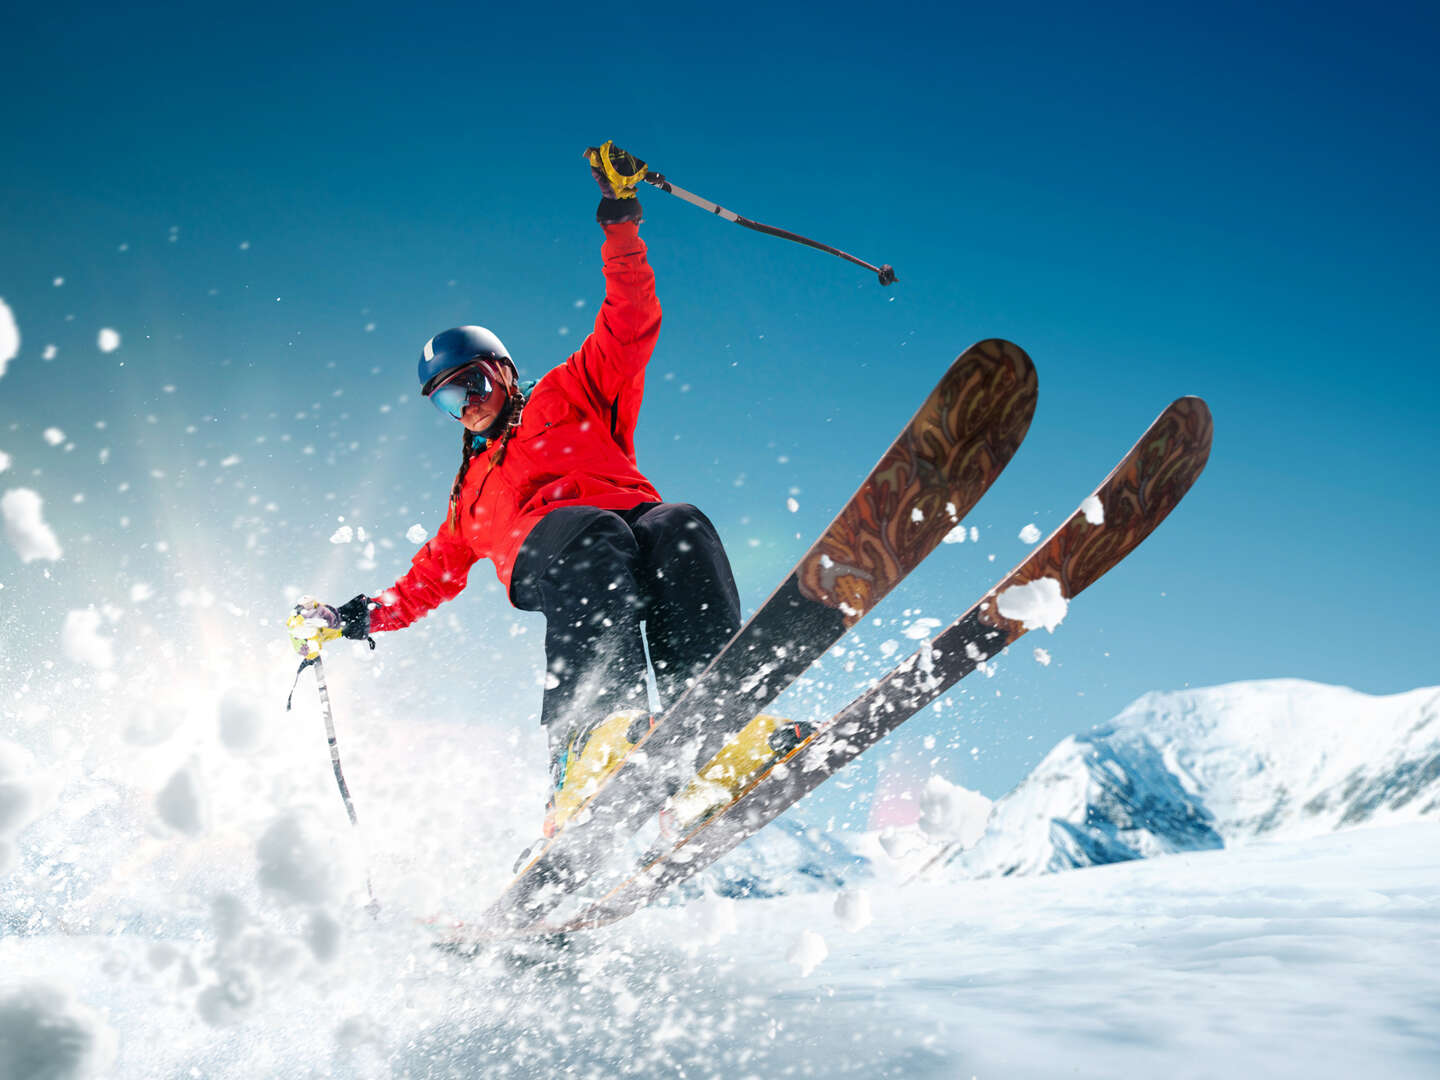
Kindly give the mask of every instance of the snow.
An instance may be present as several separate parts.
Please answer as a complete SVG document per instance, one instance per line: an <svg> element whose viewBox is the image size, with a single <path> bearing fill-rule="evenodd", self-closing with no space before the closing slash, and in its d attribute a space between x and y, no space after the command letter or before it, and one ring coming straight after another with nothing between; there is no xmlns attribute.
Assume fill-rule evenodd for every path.
<svg viewBox="0 0 1440 1080"><path fill-rule="evenodd" d="M218 726L221 743L229 750L235 753L247 753L257 748L261 741L264 725L264 710L262 704L251 693L233 687L223 695L218 706Z"/></svg>
<svg viewBox="0 0 1440 1080"><path fill-rule="evenodd" d="M1035 647L1033 650L1033 655L1036 662L1043 666L1049 666L1052 661L1052 656L1048 651L1042 647Z"/></svg>
<svg viewBox="0 0 1440 1080"><path fill-rule="evenodd" d="M1272 680L1144 696L1109 723L1059 742L1022 783L994 804L985 835L946 869L957 876L984 876L1041 873L1096 863L1237 845L1276 835L1307 837L1358 824L1403 823L1440 815L1440 688L1382 697L1296 680Z"/></svg>
<svg viewBox="0 0 1440 1080"><path fill-rule="evenodd" d="M23 564L40 559L55 561L62 557L62 550L55 534L43 519L43 499L34 491L25 487L7 490L0 498L0 515L4 521L6 536Z"/></svg>
<svg viewBox="0 0 1440 1080"><path fill-rule="evenodd" d="M315 812L305 809L284 813L268 827L258 842L257 853L259 859L258 882L273 895L291 903L304 904L323 904L337 899L347 876L345 866L330 838L330 830Z"/></svg>
<svg viewBox="0 0 1440 1080"><path fill-rule="evenodd" d="M1027 630L1043 628L1052 633L1064 618L1068 609L1068 602L1061 593L1060 584L1056 579L1046 577L1004 590L997 597L997 608L1002 616L1022 622Z"/></svg>
<svg viewBox="0 0 1440 1080"><path fill-rule="evenodd" d="M62 650L68 658L99 670L113 668L115 661L113 640L100 634L103 614L93 609L71 610L66 615L61 633Z"/></svg>
<svg viewBox="0 0 1440 1080"><path fill-rule="evenodd" d="M1025 526L1020 530L1019 539L1026 544L1032 545L1038 542L1041 538L1042 534L1037 525L1030 523Z"/></svg>
<svg viewBox="0 0 1440 1080"><path fill-rule="evenodd" d="M43 796L36 780L34 763L30 755L17 744L0 738L0 875L7 870L12 859L12 848L10 840L42 811Z"/></svg>
<svg viewBox="0 0 1440 1080"><path fill-rule="evenodd" d="M834 906L835 917L846 931L853 933L859 932L873 922L873 915L869 893L863 889L848 889L837 894Z"/></svg>
<svg viewBox="0 0 1440 1080"><path fill-rule="evenodd" d="M941 620L933 617L922 617L916 619L903 630L904 636L912 640L925 640L930 634L941 626Z"/></svg>
<svg viewBox="0 0 1440 1080"><path fill-rule="evenodd" d="M1387 766L1394 781L1428 751L1437 690L1380 698L1304 683L1246 684L1145 697L1095 736L1154 732L1175 750L1160 766L1184 769L1191 799L1214 799L1216 827L1248 841L1061 873L966 878L955 871L883 875L824 836L778 820L733 854L699 893L572 939L567 949L528 945L463 959L431 948L421 919L445 901L473 911L497 889L522 838L506 834L507 815L532 828L544 794L515 766L539 747L509 745L479 724L438 725L391 702L367 712L368 682L348 693L359 672L338 661L332 685L343 718L381 913L366 915L355 836L336 795L311 687L250 757L216 746L218 769L193 763L215 730L200 722L210 677L130 701L166 739L133 750L107 740L111 719L48 764L65 775L60 801L42 812L35 760L0 744L0 842L11 842L21 861L0 883L0 1029L0 1047L89 1048L90 1058L55 1076L247 1078L257 1076L1007 1076L1130 1076L1429 1077L1440 1059L1435 1021L1440 979L1430 961L1440 943L1440 822L1371 816L1389 825L1329 832L1344 815L1288 817L1257 834L1252 787ZM183 768L206 781L210 827L197 835L160 831L151 799ZM18 817L3 795L12 777L27 794ZM1398 810L1418 816L1431 797L1424 789ZM1022 817L1009 820L1016 851L1029 837ZM931 782L945 806L964 789ZM1085 775L1102 761L1071 757ZM1042 767L1035 782L1068 782ZM36 1006L35 981L55 989Z"/></svg>
<svg viewBox="0 0 1440 1080"><path fill-rule="evenodd" d="M0 299L0 378L5 375L9 362L18 355L21 339L17 323L13 313L1 296Z"/></svg>
<svg viewBox="0 0 1440 1080"><path fill-rule="evenodd" d="M354 538L354 531L352 527L347 524L336 529L332 534L329 539L332 544L344 544L351 543Z"/></svg>
<svg viewBox="0 0 1440 1080"><path fill-rule="evenodd" d="M91 1010L75 1002L65 988L36 981L0 994L0 1076L17 1080L83 1080L107 1071L115 1059L116 1039L114 1031Z"/></svg>
<svg viewBox="0 0 1440 1080"><path fill-rule="evenodd" d="M112 328L102 328L97 335L97 346L102 353L112 353L121 346L121 334Z"/></svg>
<svg viewBox="0 0 1440 1080"><path fill-rule="evenodd" d="M165 824L182 833L196 835L204 831L205 815L200 784L192 768L187 766L177 771L156 797L156 809L160 818Z"/></svg>
<svg viewBox="0 0 1440 1080"><path fill-rule="evenodd" d="M57 446L63 443L66 437L63 431L57 427L52 426L44 430L43 437L47 444L51 446Z"/></svg>
<svg viewBox="0 0 1440 1080"><path fill-rule="evenodd" d="M1104 522L1104 507L1097 495L1092 494L1082 501L1080 508L1088 523L1101 526Z"/></svg>
<svg viewBox="0 0 1440 1080"><path fill-rule="evenodd" d="M797 967L802 978L809 976L830 954L824 938L817 932L809 928L802 930L788 951L786 957L787 961Z"/></svg>
<svg viewBox="0 0 1440 1080"><path fill-rule="evenodd" d="M404 534L407 541L413 544L423 544L428 538L428 531L421 525L417 523L411 525Z"/></svg>
<svg viewBox="0 0 1440 1080"><path fill-rule="evenodd" d="M0 451L0 473L8 470L11 464L11 459L9 455L3 451Z"/></svg>
<svg viewBox="0 0 1440 1080"><path fill-rule="evenodd" d="M956 785L937 775L929 778L919 795L920 817L917 823L921 832L932 840L969 846L984 834L993 802L981 793Z"/></svg>

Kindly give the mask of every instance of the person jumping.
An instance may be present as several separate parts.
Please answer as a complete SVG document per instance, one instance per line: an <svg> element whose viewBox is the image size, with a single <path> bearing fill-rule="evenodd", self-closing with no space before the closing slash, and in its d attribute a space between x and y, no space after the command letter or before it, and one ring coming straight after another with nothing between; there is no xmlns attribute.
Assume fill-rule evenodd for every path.
<svg viewBox="0 0 1440 1080"><path fill-rule="evenodd" d="M712 522L692 504L666 502L638 467L634 440L646 369L658 337L662 313L639 227L643 213L634 186L644 176L644 164L608 142L585 153L602 194L595 218L606 234L601 250L607 292L593 328L578 350L536 382L523 383L508 350L491 330L472 325L448 329L425 342L417 368L423 396L463 427L462 452L444 522L413 558L410 570L389 588L333 607L315 602L310 610L354 640L403 628L463 591L474 562L489 557L513 607L545 614L547 674L540 719L547 732L552 788L544 829L551 836L653 723L648 710L642 620L661 702L673 702L741 625L738 593L723 544Z"/></svg>

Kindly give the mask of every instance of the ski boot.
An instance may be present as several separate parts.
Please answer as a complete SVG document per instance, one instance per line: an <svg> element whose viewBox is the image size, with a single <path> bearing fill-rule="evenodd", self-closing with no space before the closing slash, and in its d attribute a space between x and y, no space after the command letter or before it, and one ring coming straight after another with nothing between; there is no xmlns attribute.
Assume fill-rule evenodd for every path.
<svg viewBox="0 0 1440 1080"><path fill-rule="evenodd" d="M792 757L818 730L817 725L804 721L793 721L766 714L757 716L716 754L689 783L674 795L660 814L661 833L669 839L676 839L737 799L774 766Z"/></svg>
<svg viewBox="0 0 1440 1080"><path fill-rule="evenodd" d="M553 837L575 813L601 786L654 724L654 718L645 710L631 709L613 712L591 730L574 738L562 762L560 783L552 793L546 808L543 834L547 839Z"/></svg>

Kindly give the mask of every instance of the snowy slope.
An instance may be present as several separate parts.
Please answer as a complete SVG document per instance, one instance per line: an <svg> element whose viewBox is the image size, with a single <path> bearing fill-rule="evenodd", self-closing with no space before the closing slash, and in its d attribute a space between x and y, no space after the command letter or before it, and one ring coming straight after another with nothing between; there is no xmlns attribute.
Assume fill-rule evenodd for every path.
<svg viewBox="0 0 1440 1080"><path fill-rule="evenodd" d="M1044 876L871 888L866 903L874 921L853 919L833 892L740 903L721 900L648 911L547 955L486 955L467 962L429 948L403 913L342 915L334 947L317 954L311 935L266 909L217 904L205 932L0 937L0 1076L22 1080L302 1077L371 1078L727 1077L1100 1078L1154 1077L1420 1080L1440 1072L1440 978L1431 959L1440 948L1440 822L1255 844Z"/></svg>
<svg viewBox="0 0 1440 1080"><path fill-rule="evenodd" d="M1062 741L1019 786L995 804L982 839L951 861L951 868L975 877L1046 872L1176 852L1208 849L1274 836L1303 837L1363 824L1396 823L1440 816L1440 688L1427 688L1382 698L1298 680L1275 680L1145 695L1107 725Z"/></svg>

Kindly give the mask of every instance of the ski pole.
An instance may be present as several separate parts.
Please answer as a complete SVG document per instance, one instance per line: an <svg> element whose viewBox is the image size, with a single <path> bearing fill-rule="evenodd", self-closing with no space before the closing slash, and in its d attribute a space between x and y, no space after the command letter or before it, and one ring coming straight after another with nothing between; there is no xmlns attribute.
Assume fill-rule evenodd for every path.
<svg viewBox="0 0 1440 1080"><path fill-rule="evenodd" d="M650 171L645 163L624 151L614 148L612 141L608 140L599 147L587 149L585 155L594 167L602 170L619 197L627 197L620 192L642 180L649 184L726 220L764 234L796 242L834 255L876 273L881 286L886 286L898 280L890 264L876 266L837 248L784 229L751 220L672 183L662 174ZM630 172L622 174L615 166L612 155L621 156Z"/></svg>
<svg viewBox="0 0 1440 1080"><path fill-rule="evenodd" d="M287 712L292 708L294 688L306 667L314 667L334 775L352 827L358 830L359 824L352 797L342 769L332 708L320 652L324 641L333 640L341 636L340 629L326 625L315 627L301 612L301 606L297 605L294 613L287 622L294 647L302 656L287 703ZM366 909L374 918L378 918L379 904L374 895L367 858L365 874L367 892L369 899ZM306 636L306 630L314 630L313 636Z"/></svg>

